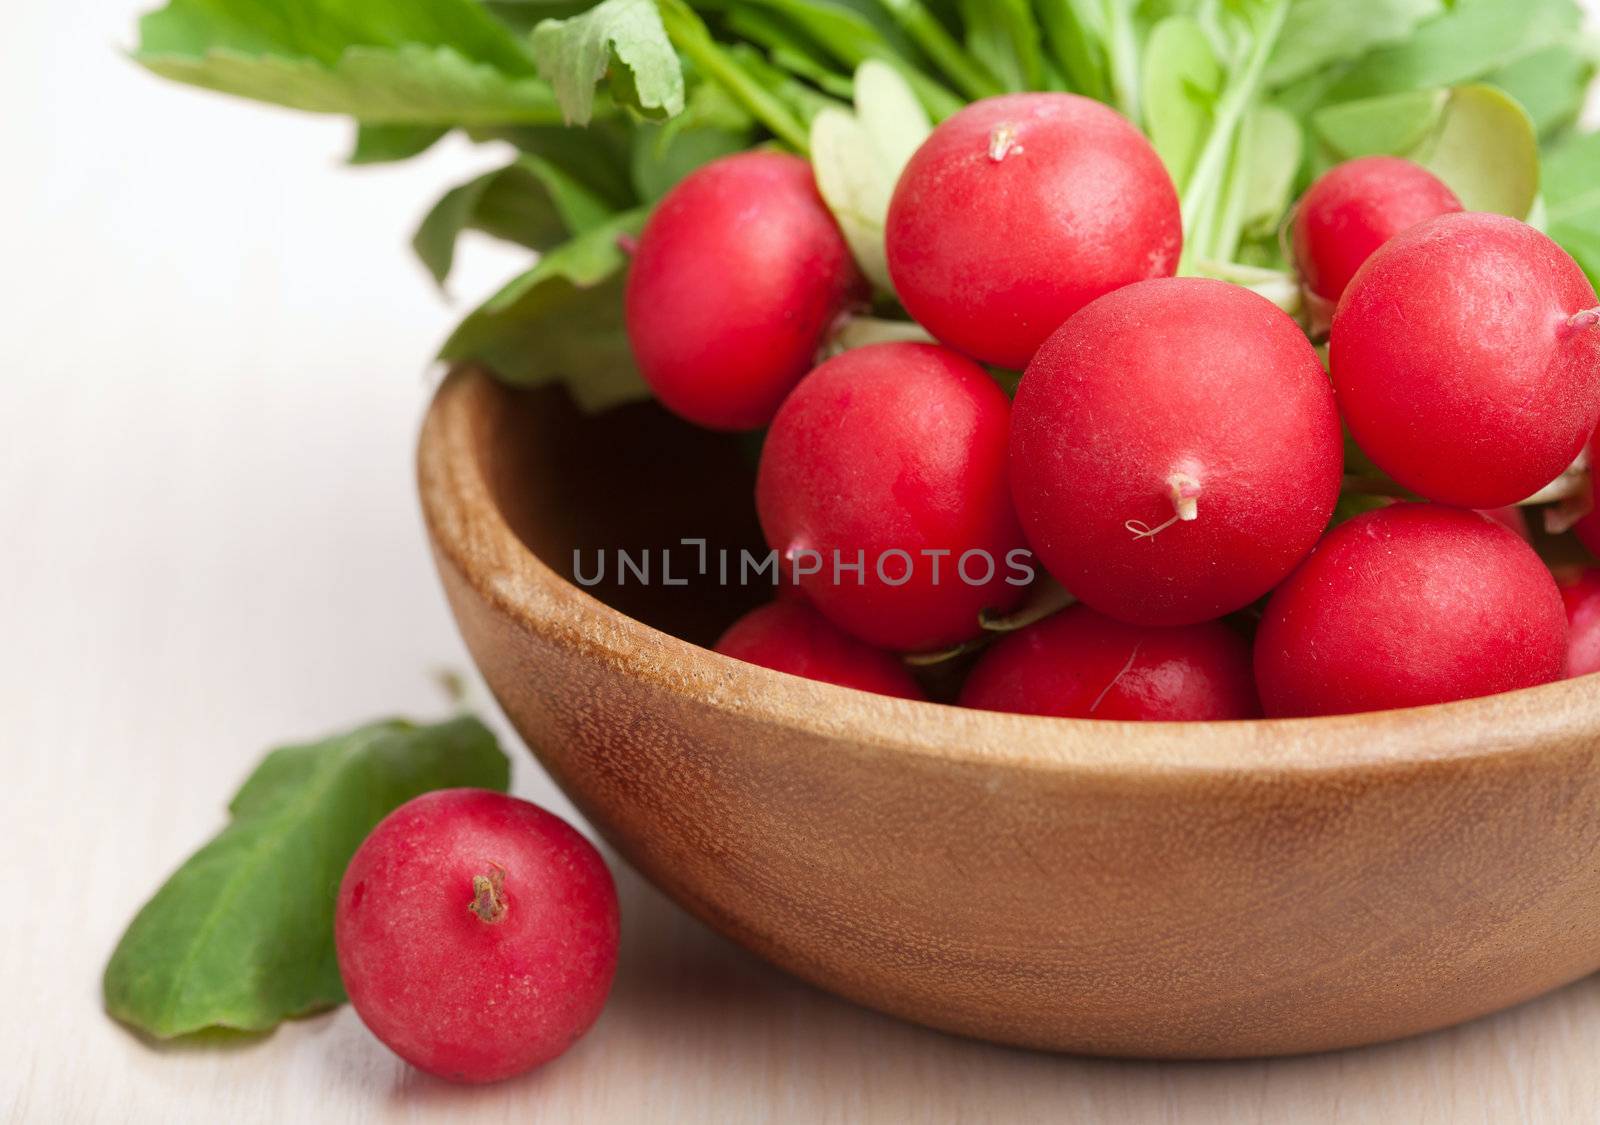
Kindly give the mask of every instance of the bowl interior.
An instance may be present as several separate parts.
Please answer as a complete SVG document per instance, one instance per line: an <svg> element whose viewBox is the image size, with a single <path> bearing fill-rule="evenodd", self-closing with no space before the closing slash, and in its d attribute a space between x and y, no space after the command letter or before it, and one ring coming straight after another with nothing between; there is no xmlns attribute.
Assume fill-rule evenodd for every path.
<svg viewBox="0 0 1600 1125"><path fill-rule="evenodd" d="M621 613L674 636L708 647L738 615L774 596L769 584L720 583L716 573L716 552L725 548L735 561L743 548L758 554L765 550L752 498L760 440L755 436L711 433L677 419L652 402L633 403L598 414L585 414L560 387L507 392L488 460L489 486L500 512L519 539L552 570L570 582L580 569L585 591ZM649 581L640 581L634 571L619 573L618 552L636 561L648 557ZM711 560L708 575L698 575L699 547L683 540L705 539ZM671 552L671 580L685 585L663 583L662 551Z"/></svg>

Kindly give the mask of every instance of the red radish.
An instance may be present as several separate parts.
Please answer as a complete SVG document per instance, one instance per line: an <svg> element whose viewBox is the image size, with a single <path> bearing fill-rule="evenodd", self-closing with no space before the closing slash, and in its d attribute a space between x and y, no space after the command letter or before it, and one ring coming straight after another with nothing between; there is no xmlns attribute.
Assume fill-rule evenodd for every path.
<svg viewBox="0 0 1600 1125"><path fill-rule="evenodd" d="M831 328L848 307L867 298L867 287L833 218L817 192L809 165L801 157L759 150L719 159L690 174L664 197L642 231L627 280L625 316L629 338L643 377L664 406L690 421L716 430L745 430L765 425L797 381L813 366Z"/></svg>
<svg viewBox="0 0 1600 1125"><path fill-rule="evenodd" d="M1010 403L984 369L948 349L929 344L885 343L855 349L826 361L803 380L781 408L766 438L758 474L756 503L767 543L781 554L813 605L838 627L878 647L904 652L940 648L979 634L979 613L985 609L1006 610L1018 604L1032 575L1006 483L1006 453Z"/></svg>
<svg viewBox="0 0 1600 1125"><path fill-rule="evenodd" d="M1443 215L1407 229L1380 248L1354 278L1334 314L1329 364L1341 411L1356 443L1377 465L1404 486L1431 500L1484 510L1523 500L1557 478L1571 464L1600 420L1600 313L1594 288L1570 256L1542 233L1516 220L1488 213Z"/></svg>
<svg viewBox="0 0 1600 1125"><path fill-rule="evenodd" d="M970 674L959 698L960 705L987 710L1080 718L1165 721L1242 719L1260 716L1248 641L1224 623L1212 622L1176 628L1146 628L1119 623L1079 604L1004 637L985 652Z"/></svg>
<svg viewBox="0 0 1600 1125"><path fill-rule="evenodd" d="M924 699L924 693L899 659L838 630L803 600L787 600L763 606L743 616L726 631L715 646L717 652L747 662L802 677L899 698Z"/></svg>
<svg viewBox="0 0 1600 1125"><path fill-rule="evenodd" d="M1559 584L1567 615L1569 629L1568 674L1574 677L1600 671L1600 568L1592 567L1561 576Z"/></svg>
<svg viewBox="0 0 1600 1125"><path fill-rule="evenodd" d="M1400 504L1362 514L1334 529L1271 598L1256 638L1255 668L1262 701L1269 716L1300 716L1361 712L1442 703L1546 683L1563 677L1567 656L1567 622L1559 589L1537 554L1515 534L1476 513L1429 504Z"/></svg>
<svg viewBox="0 0 1600 1125"><path fill-rule="evenodd" d="M1062 93L1030 93L993 97L969 105L940 124L911 158L893 195L885 232L888 266L899 297L910 314L941 341L983 361L1015 369L1024 367L1042 342L1069 316L1096 297L1132 282L1174 274L1182 245L1179 199L1164 165L1142 133L1117 114L1094 100Z"/></svg>
<svg viewBox="0 0 1600 1125"><path fill-rule="evenodd" d="M1314 182L1295 208L1293 227L1294 255L1303 283L1310 292L1328 302L1337 302L1359 267L1388 239L1423 220L1463 210L1460 200L1441 180L1417 164L1392 156L1366 156L1337 165Z"/></svg>
<svg viewBox="0 0 1600 1125"><path fill-rule="evenodd" d="M598 1018L614 976L619 938L618 903L609 870L593 846L564 821L530 803L485 790L459 789L430 792L405 804L381 821L356 852L340 884L334 932L340 972L351 1001L362 1021L386 1045L412 1065L444 1078L467 1083L497 1082L563 1054Z"/></svg>
<svg viewBox="0 0 1600 1125"><path fill-rule="evenodd" d="M1341 487L1343 444L1330 386L1315 351L1294 321L1262 297L1220 281L1184 278L1144 281L1100 298L1075 315L1042 347L1022 379L1013 410L1011 470L1018 515L1044 567L1080 600L1111 617L1141 625L1179 625L1213 619L1252 603L1276 585L1315 544L1332 514Z"/></svg>

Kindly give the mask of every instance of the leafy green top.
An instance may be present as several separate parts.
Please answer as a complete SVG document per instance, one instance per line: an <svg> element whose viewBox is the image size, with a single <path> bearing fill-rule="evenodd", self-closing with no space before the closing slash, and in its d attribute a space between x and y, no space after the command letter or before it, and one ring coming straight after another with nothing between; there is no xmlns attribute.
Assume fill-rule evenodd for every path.
<svg viewBox="0 0 1600 1125"><path fill-rule="evenodd" d="M1183 271L1230 278L1294 307L1278 233L1295 193L1326 165L1363 152L1401 154L1433 167L1470 205L1543 221L1591 273L1600 277L1600 198L1587 187L1600 179L1600 147L1574 129L1597 56L1575 0L414 0L174 0L142 21L138 60L180 81L302 109L345 114L361 123L352 161L406 160L456 128L477 142L509 142L518 152L504 168L449 191L423 224L415 244L429 270L443 282L459 232L476 228L544 255L450 336L443 358L481 361L514 382L566 378L585 402L602 406L641 389L620 332L620 279L627 256L616 248L670 184L703 162L756 144L775 143L812 155L821 188L886 308L893 304L880 247L883 209L911 139L973 98L1022 89L1067 90L1110 102L1147 131L1180 187L1186 231Z"/></svg>

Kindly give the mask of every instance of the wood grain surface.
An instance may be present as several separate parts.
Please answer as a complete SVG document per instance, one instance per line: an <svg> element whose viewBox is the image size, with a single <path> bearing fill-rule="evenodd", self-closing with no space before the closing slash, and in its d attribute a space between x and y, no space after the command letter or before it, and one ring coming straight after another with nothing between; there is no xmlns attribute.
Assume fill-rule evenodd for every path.
<svg viewBox="0 0 1600 1125"><path fill-rule="evenodd" d="M434 715L448 708L436 671L469 667L436 586L411 488L414 432L429 389L417 370L451 317L407 258L403 235L435 189L493 161L455 148L412 170L356 174L337 168L344 130L155 84L114 54L137 7L131 0L64 0L7 11L7 52L8 172L0 178L0 335L15 351L0 378L0 1067L0 1116L22 1122L134 1121L909 1122L913 1121L1471 1123L1592 1121L1600 1101L1600 979L1590 978L1499 1016L1384 1047L1270 1062L1179 1064L1101 1062L978 1045L865 1012L776 973L712 935L619 866L625 921L624 961L613 1002L592 1035L558 1064L507 1086L462 1091L406 1071L344 1009L248 1042L155 1048L108 1022L98 1008L98 972L127 919L167 872L221 824L225 800L266 746L392 712ZM541 772L518 750L515 790L566 811ZM461 294L482 293L510 263L477 252Z"/></svg>

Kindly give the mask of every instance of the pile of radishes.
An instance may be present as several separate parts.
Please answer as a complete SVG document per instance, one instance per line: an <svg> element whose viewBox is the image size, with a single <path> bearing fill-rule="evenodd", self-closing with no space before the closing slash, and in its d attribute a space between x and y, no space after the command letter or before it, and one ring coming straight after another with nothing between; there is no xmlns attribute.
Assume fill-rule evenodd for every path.
<svg viewBox="0 0 1600 1125"><path fill-rule="evenodd" d="M958 699L970 707L1064 716L1161 720L1320 715L1438 703L1536 685L1600 667L1600 582L1592 571L1562 588L1526 538L1519 505L1575 471L1600 419L1600 299L1577 263L1536 228L1503 216L1468 212L1429 171L1395 158L1365 158L1332 168L1313 185L1292 214L1292 245L1309 306L1329 322L1326 365L1306 327L1256 292L1222 281L1183 276L1180 202L1162 162L1140 131L1102 104L1066 93L1029 93L980 100L940 123L902 171L883 233L895 300L935 343L902 338L829 354L836 334L872 297L802 158L762 150L721 159L694 172L665 198L641 234L628 279L626 322L639 366L661 403L688 420L717 429L767 428L755 494L765 538L786 562L784 598L733 625L719 651L797 675L909 698L924 694L900 655L981 648ZM1575 531L1600 551L1600 517L1588 516ZM1336 507L1355 490L1368 510L1336 520ZM1018 609L1051 603L1070 606L1047 616Z"/></svg>

